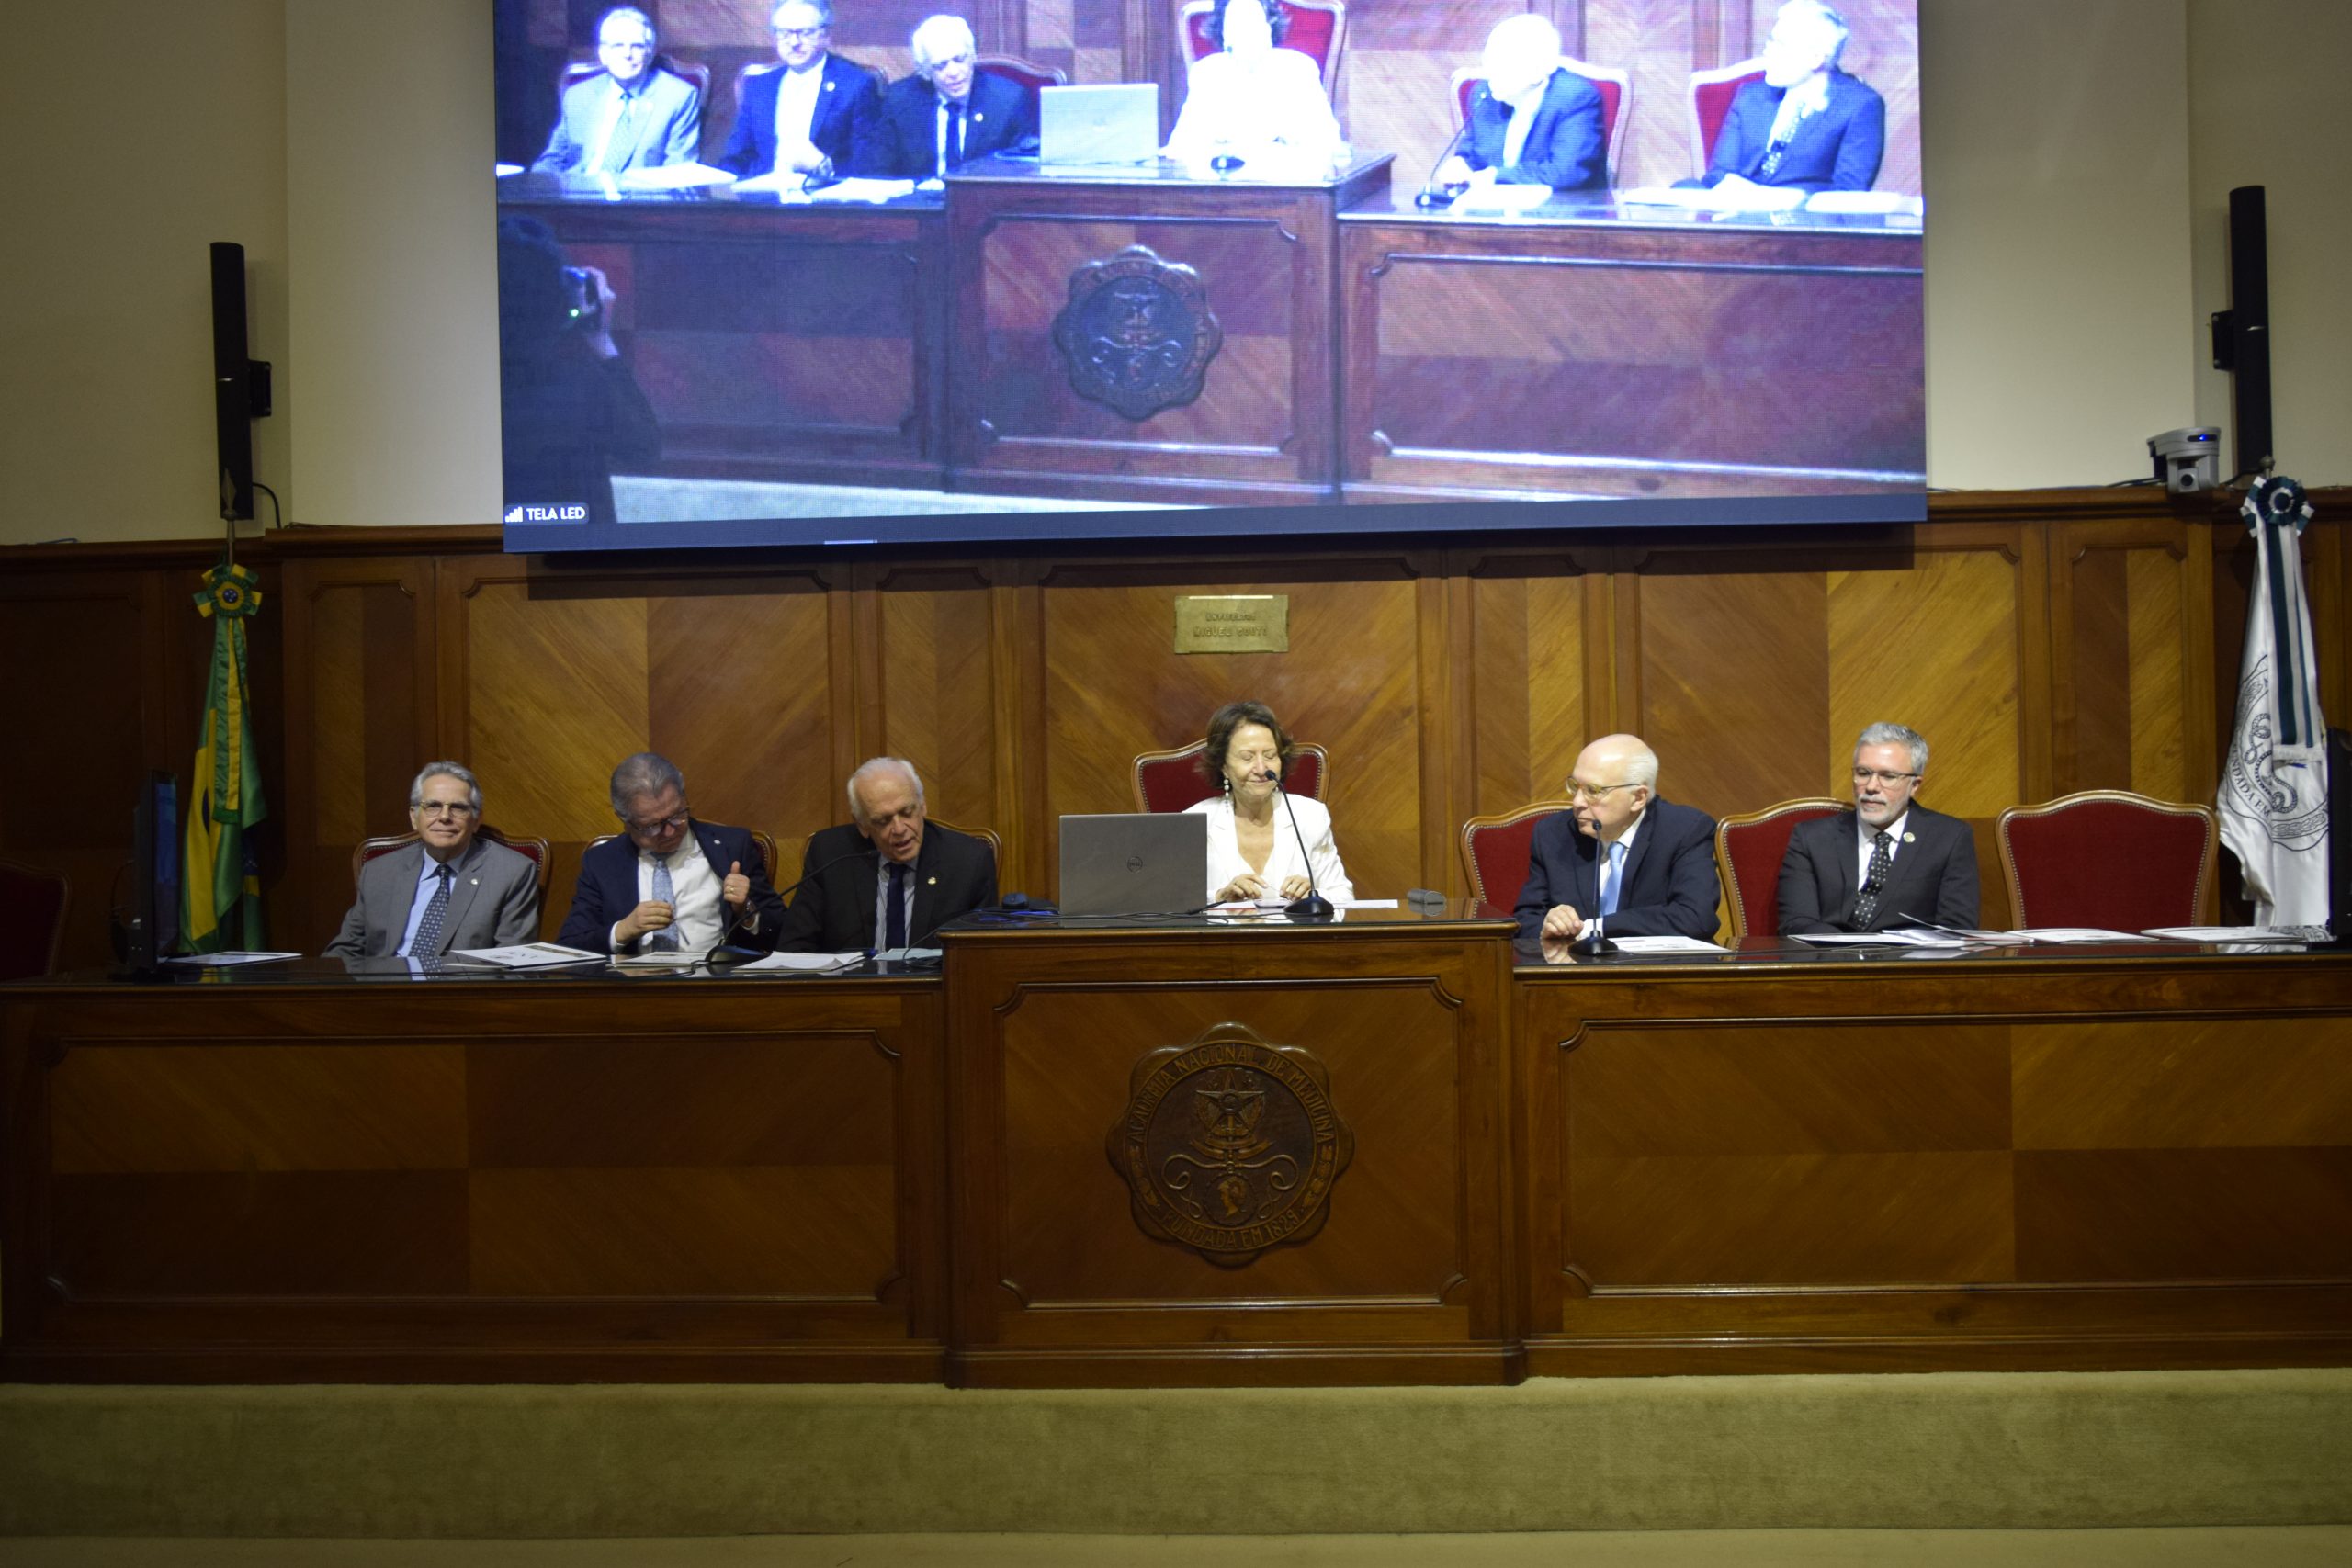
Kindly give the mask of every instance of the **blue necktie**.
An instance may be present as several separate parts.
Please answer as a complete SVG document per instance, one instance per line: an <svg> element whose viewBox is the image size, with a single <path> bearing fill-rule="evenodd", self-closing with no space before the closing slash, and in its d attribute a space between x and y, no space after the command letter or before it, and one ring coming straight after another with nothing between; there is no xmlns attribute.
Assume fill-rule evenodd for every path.
<svg viewBox="0 0 2352 1568"><path fill-rule="evenodd" d="M1613 915L1617 911L1621 895L1626 845L1621 840L1608 845L1609 863L1600 900L1602 916Z"/></svg>
<svg viewBox="0 0 2352 1568"><path fill-rule="evenodd" d="M892 863L888 869L888 889L887 897L887 920L885 946L891 949L903 948L907 942L906 917L904 897L905 880L909 868L901 863Z"/></svg>
<svg viewBox="0 0 2352 1568"><path fill-rule="evenodd" d="M453 868L444 863L437 869L437 886L421 918L405 956L437 959L454 879Z"/></svg>
<svg viewBox="0 0 2352 1568"><path fill-rule="evenodd" d="M675 906L673 884L668 865L668 855L656 855L651 886L652 899L672 905L673 923L650 934L646 944L650 950L673 951L679 947L679 937L675 923Z"/></svg>

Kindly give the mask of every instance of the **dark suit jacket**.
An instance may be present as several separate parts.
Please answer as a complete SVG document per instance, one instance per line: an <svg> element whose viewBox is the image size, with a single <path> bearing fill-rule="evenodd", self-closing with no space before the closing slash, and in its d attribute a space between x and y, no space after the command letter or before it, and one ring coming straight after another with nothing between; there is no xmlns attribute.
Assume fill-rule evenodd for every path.
<svg viewBox="0 0 2352 1568"><path fill-rule="evenodd" d="M582 856L574 899L557 940L564 945L599 953L611 953L610 929L639 903L637 846L625 834L590 848ZM730 864L740 861L752 886L745 908L745 927L732 938L729 945L765 951L772 946L784 921L785 907L773 886L760 850L748 829L695 821L690 829L715 874L723 880Z"/></svg>
<svg viewBox="0 0 2352 1568"><path fill-rule="evenodd" d="M821 68L822 82L811 124L810 141L845 175L853 168L855 146L868 118L877 110L879 96L874 78L865 69L842 57L827 54ZM778 69L745 78L739 109L727 145L714 164L743 178L769 173L775 167L777 155L775 119L784 69Z"/></svg>
<svg viewBox="0 0 2352 1568"><path fill-rule="evenodd" d="M1653 797L1630 851L1617 911L1604 919L1604 935L1682 935L1711 942L1716 931L1719 883L1713 854L1714 820L1700 811ZM1537 937L1547 910L1565 903L1589 918L1600 908L1597 841L1578 831L1572 813L1561 812L1541 821L1531 844L1531 867L1515 911L1522 937Z"/></svg>
<svg viewBox="0 0 2352 1568"><path fill-rule="evenodd" d="M1497 167L1498 183L1547 185L1556 189L1581 189L1606 184L1601 96L1590 82L1564 70L1554 70L1516 165L1501 164L1512 107L1493 97L1482 82L1475 91L1470 107L1469 133L1462 156L1473 169Z"/></svg>
<svg viewBox="0 0 2352 1568"><path fill-rule="evenodd" d="M1883 156L1884 104L1875 90L1843 72L1833 72L1826 107L1800 122L1777 170L1770 176L1759 172L1784 92L1758 80L1741 85L1728 111L1702 184L1712 186L1732 173L1764 186L1798 187L1807 191L1871 189Z"/></svg>
<svg viewBox="0 0 2352 1568"><path fill-rule="evenodd" d="M1851 922L1862 874L1853 811L1801 823L1792 835L1778 881L1779 933L1885 929L1917 916L1941 925L1973 929L1979 925L1979 885L1973 830L1965 821L1924 807L1914 801L1904 826L1905 840L1897 849L1873 920L1865 928Z"/></svg>
<svg viewBox="0 0 2352 1568"><path fill-rule="evenodd" d="M938 94L920 73L893 84L881 96L878 111L866 118L864 137L853 155L855 174L878 178L930 178L935 173ZM1038 133L1036 104L1029 90L1011 79L983 71L976 73L967 101L963 156L967 162L1028 143L1034 148Z"/></svg>
<svg viewBox="0 0 2352 1568"><path fill-rule="evenodd" d="M821 829L809 840L804 859L803 878L814 877L800 891L787 911L777 951L843 952L881 947L875 922L880 856L853 824ZM915 889L908 945L920 945L941 925L961 914L996 902L996 866L987 842L927 821L914 868Z"/></svg>
<svg viewBox="0 0 2352 1568"><path fill-rule="evenodd" d="M539 903L536 864L526 855L477 836L458 861L440 942L433 958L455 950L512 945L537 940ZM413 843L370 860L361 870L358 897L324 955L357 958L392 956L401 942L422 873L424 852L421 843Z"/></svg>

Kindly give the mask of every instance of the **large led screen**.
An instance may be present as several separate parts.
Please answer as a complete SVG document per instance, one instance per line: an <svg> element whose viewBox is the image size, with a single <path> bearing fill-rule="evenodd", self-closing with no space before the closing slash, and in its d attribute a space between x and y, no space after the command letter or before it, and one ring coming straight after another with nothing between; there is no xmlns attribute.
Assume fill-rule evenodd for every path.
<svg viewBox="0 0 2352 1568"><path fill-rule="evenodd" d="M1781 522L1904 522L1924 516L1923 244L1916 0L1584 0L1532 6L1415 0L1034 0L934 12L943 0L670 0L615 9L572 0L493 0L505 537L514 550Z"/></svg>

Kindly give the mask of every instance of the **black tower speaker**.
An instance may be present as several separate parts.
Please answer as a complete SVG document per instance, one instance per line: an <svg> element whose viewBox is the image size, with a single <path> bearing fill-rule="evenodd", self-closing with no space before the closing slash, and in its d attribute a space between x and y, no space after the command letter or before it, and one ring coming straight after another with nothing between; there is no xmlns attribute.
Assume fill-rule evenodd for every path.
<svg viewBox="0 0 2352 1568"><path fill-rule="evenodd" d="M221 518L230 522L252 519L254 504L251 421L254 417L254 368L248 354L244 253L240 243L215 242L210 246L210 264L218 461Z"/></svg>
<svg viewBox="0 0 2352 1568"><path fill-rule="evenodd" d="M2211 316L2214 366L2233 372L2233 416L2236 475L2258 474L2271 468L2274 458L2270 364L2270 314L2268 307L2265 186L2234 187L2230 194L2230 309Z"/></svg>

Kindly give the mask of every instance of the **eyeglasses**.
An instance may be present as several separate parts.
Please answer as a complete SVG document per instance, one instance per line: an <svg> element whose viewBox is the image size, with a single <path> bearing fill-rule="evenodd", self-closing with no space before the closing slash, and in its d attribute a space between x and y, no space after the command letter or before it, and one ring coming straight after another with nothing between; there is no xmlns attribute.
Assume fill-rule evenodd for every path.
<svg viewBox="0 0 2352 1568"><path fill-rule="evenodd" d="M1876 782L1884 786L1890 787L1903 780L1916 780L1922 775L1916 773L1894 772L1857 767L1852 770L1852 780L1858 785Z"/></svg>
<svg viewBox="0 0 2352 1568"><path fill-rule="evenodd" d="M1568 795L1570 799L1584 798L1598 801L1612 791L1634 786L1630 781L1609 784L1594 785L1572 778L1567 781Z"/></svg>
<svg viewBox="0 0 2352 1568"><path fill-rule="evenodd" d="M445 817L461 819L473 814L475 808L468 802L424 802L414 808L421 817L430 819Z"/></svg>
<svg viewBox="0 0 2352 1568"><path fill-rule="evenodd" d="M681 829L687 825L691 818L690 809L682 808L676 815L648 822L628 818L622 818L625 827L632 833L647 835Z"/></svg>
<svg viewBox="0 0 2352 1568"><path fill-rule="evenodd" d="M829 25L820 24L813 27L798 28L776 28L773 29L774 36L779 40L791 41L811 41L825 36L829 30Z"/></svg>

